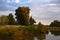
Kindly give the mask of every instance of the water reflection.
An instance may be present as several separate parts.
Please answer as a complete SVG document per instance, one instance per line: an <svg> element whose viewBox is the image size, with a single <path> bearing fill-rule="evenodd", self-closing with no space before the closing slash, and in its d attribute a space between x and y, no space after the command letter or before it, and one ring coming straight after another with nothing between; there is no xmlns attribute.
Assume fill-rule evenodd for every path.
<svg viewBox="0 0 60 40"><path fill-rule="evenodd" d="M49 30L48 35L52 35L50 31Z"/></svg>
<svg viewBox="0 0 60 40"><path fill-rule="evenodd" d="M38 40L37 37L34 37L34 40Z"/></svg>
<svg viewBox="0 0 60 40"><path fill-rule="evenodd" d="M60 35L60 31L52 31L50 32L56 36L59 36Z"/></svg>
<svg viewBox="0 0 60 40"><path fill-rule="evenodd" d="M45 34L45 39L41 39L44 40L60 40L60 35L57 35L57 36L54 34L55 32L52 34L53 33L49 31L48 34ZM34 37L34 40L41 40L36 37ZM57 34L60 34L57 32L56 30Z"/></svg>
<svg viewBox="0 0 60 40"><path fill-rule="evenodd" d="M60 40L60 35L58 36L56 36L49 31L50 32L46 35L46 39L44 40Z"/></svg>

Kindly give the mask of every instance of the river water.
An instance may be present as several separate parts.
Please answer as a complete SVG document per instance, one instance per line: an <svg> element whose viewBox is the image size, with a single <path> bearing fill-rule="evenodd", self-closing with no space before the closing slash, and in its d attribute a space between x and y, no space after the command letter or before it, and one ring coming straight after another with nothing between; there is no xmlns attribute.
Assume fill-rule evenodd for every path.
<svg viewBox="0 0 60 40"><path fill-rule="evenodd" d="M60 40L60 35L56 36L52 34L51 33L50 31L46 36L46 39L44 40Z"/></svg>
<svg viewBox="0 0 60 40"><path fill-rule="evenodd" d="M51 33L50 31L47 35L46 33L46 39L43 40L60 40L60 35L56 36L52 34ZM34 39L34 40L38 40L35 36Z"/></svg>

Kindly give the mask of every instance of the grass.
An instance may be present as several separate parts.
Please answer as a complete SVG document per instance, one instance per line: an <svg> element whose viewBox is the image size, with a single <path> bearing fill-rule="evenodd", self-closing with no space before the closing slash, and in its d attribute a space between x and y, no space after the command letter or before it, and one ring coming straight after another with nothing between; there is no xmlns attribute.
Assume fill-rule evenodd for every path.
<svg viewBox="0 0 60 40"><path fill-rule="evenodd" d="M15 25L0 25L0 40L34 40L34 38L35 36L40 39L43 38L46 38L44 36L45 36L46 29L47 30L56 30L54 31L59 30L60 30L59 28L55 27L39 27L35 25L27 26ZM41 35L45 35L43 36Z"/></svg>
<svg viewBox="0 0 60 40"><path fill-rule="evenodd" d="M18 25L17 26L15 25L2 25L4 26L0 25L0 40L30 40L31 39L32 40L33 38L32 32L29 27L22 26Z"/></svg>

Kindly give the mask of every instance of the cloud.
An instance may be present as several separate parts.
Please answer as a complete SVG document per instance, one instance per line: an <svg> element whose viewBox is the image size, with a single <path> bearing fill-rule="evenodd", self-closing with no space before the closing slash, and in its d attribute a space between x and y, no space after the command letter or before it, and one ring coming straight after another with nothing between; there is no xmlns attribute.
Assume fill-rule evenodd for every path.
<svg viewBox="0 0 60 40"><path fill-rule="evenodd" d="M15 0L16 3L19 3L19 0Z"/></svg>
<svg viewBox="0 0 60 40"><path fill-rule="evenodd" d="M26 1L22 0L24 1L20 0L0 0L0 11L5 11L10 10L14 11L13 10L15 11L16 8L20 6L29 6L29 2L30 3L33 1L31 0L24 0Z"/></svg>
<svg viewBox="0 0 60 40"><path fill-rule="evenodd" d="M21 1L19 0L7 0L7 3L15 2L18 3Z"/></svg>
<svg viewBox="0 0 60 40"><path fill-rule="evenodd" d="M50 22L52 22L54 20L60 20L60 3L58 3L55 1L57 3L54 3L55 2L51 0L48 4L48 1L46 4L46 1L44 5L44 3L41 3L41 1L36 1L32 2L31 7L31 13L30 11L31 14L29 15L32 15L34 19L38 22L39 21L43 23L44 24L50 24ZM51 3L52 1L53 3ZM57 0L57 1L58 1L59 0ZM36 2L36 3L35 4L35 2Z"/></svg>
<svg viewBox="0 0 60 40"><path fill-rule="evenodd" d="M49 3L60 3L60 0L53 0Z"/></svg>
<svg viewBox="0 0 60 40"><path fill-rule="evenodd" d="M33 1L31 0L8 0L7 3L12 3L10 2L15 3L22 4L31 3Z"/></svg>
<svg viewBox="0 0 60 40"><path fill-rule="evenodd" d="M59 5L55 4L57 5L53 4L55 5L48 4L44 4L42 5L38 5L34 6L30 9L33 9L31 11L31 15L32 15L37 18L43 19L59 19L60 13L60 9ZM57 18L55 18L55 17L56 17Z"/></svg>
<svg viewBox="0 0 60 40"><path fill-rule="evenodd" d="M56 6L58 4L54 4L53 5L52 3L47 5L51 6Z"/></svg>
<svg viewBox="0 0 60 40"><path fill-rule="evenodd" d="M3 15L8 15L9 13L13 13L14 14L16 12L12 11L0 11L0 16Z"/></svg>
<svg viewBox="0 0 60 40"><path fill-rule="evenodd" d="M15 9L15 7L4 4L0 4L0 11L9 11L7 10L14 11Z"/></svg>
<svg viewBox="0 0 60 40"><path fill-rule="evenodd" d="M27 6L33 5L31 6L35 5L39 5L42 4L42 5L46 3L59 3L60 1L60 0L0 0L0 4L5 5L16 7L20 6L21 5L29 5ZM52 5L56 5L54 4L50 4L50 6Z"/></svg>

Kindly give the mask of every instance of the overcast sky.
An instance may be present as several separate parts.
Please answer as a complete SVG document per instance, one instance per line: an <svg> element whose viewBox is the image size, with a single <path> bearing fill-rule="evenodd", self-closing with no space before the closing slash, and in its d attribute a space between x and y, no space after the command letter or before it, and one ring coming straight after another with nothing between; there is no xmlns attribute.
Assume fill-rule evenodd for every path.
<svg viewBox="0 0 60 40"><path fill-rule="evenodd" d="M0 15L8 15L9 13L13 13L14 14L15 13L15 9L16 9L20 6L26 6L30 7L31 11L30 9L30 15L33 16L34 19L38 22L42 22L42 24L46 24L44 25L49 24L51 23L49 22L52 22L54 20L60 20L60 0L0 0Z"/></svg>

